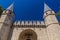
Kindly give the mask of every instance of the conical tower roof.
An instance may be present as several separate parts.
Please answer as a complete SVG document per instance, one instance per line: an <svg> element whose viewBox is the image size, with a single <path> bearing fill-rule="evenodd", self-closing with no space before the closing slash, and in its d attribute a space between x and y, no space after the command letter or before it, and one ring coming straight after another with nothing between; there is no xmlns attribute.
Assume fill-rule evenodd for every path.
<svg viewBox="0 0 60 40"><path fill-rule="evenodd" d="M49 11L47 10L52 10L45 2L44 4L44 12Z"/></svg>
<svg viewBox="0 0 60 40"><path fill-rule="evenodd" d="M14 3L12 3L7 9L11 10L12 11L13 11L14 5Z"/></svg>

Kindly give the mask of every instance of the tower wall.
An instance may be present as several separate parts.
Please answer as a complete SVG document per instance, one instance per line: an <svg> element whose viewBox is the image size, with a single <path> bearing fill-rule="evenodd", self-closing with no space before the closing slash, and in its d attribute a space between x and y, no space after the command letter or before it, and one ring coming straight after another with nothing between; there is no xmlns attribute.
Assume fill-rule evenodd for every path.
<svg viewBox="0 0 60 40"><path fill-rule="evenodd" d="M7 15L1 15L0 20L0 31L2 27Z"/></svg>
<svg viewBox="0 0 60 40"><path fill-rule="evenodd" d="M13 16L12 13L13 13L12 11L10 15L10 11L8 10L7 10L3 11L3 12L0 19L0 40L8 40L8 37L11 25L12 25L13 20Z"/></svg>
<svg viewBox="0 0 60 40"><path fill-rule="evenodd" d="M49 40L60 40L60 34L59 36L60 32L60 25L58 23L57 19L56 19L54 11L50 10L48 10L48 11L44 13L45 23L47 27L47 31L48 37Z"/></svg>

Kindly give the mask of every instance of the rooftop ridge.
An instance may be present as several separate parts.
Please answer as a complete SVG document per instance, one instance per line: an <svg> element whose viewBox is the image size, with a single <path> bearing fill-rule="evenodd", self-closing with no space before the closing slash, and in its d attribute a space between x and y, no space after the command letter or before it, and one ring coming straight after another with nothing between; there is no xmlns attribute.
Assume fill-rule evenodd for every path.
<svg viewBox="0 0 60 40"><path fill-rule="evenodd" d="M15 21L13 25L45 25L45 22L43 21Z"/></svg>

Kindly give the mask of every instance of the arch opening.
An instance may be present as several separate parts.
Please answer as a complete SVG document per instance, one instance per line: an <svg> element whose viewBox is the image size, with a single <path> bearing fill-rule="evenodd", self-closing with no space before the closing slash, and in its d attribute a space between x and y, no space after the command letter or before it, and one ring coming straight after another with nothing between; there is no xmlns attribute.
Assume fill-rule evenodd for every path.
<svg viewBox="0 0 60 40"><path fill-rule="evenodd" d="M27 30L22 31L19 36L19 39L17 40L37 40L37 35L35 31L34 33L34 31L30 29L25 29Z"/></svg>

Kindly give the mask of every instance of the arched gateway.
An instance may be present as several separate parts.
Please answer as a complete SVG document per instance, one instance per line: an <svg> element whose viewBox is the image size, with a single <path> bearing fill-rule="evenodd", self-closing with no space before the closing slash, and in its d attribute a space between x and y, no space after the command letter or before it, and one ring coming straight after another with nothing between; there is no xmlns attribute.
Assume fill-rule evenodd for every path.
<svg viewBox="0 0 60 40"><path fill-rule="evenodd" d="M20 35L18 40L37 40L37 35L34 31L30 29L25 29L27 30L22 31Z"/></svg>

